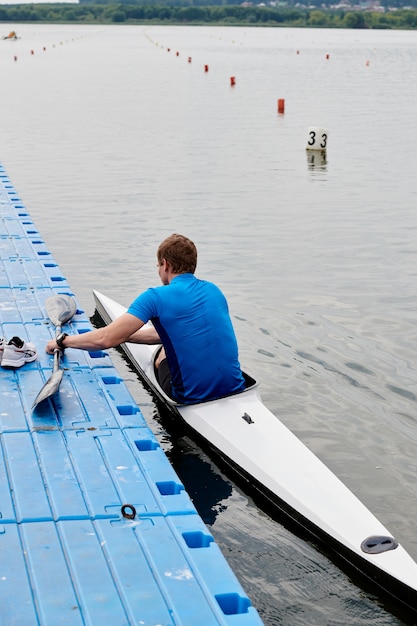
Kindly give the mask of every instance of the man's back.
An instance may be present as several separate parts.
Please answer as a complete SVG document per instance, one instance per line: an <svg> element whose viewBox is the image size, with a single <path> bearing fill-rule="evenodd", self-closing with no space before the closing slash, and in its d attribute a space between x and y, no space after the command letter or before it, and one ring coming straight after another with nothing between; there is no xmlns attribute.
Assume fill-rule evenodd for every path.
<svg viewBox="0 0 417 626"><path fill-rule="evenodd" d="M237 342L229 314L226 300L219 288L212 283L200 280L190 273L177 275L168 285L150 289L139 296L129 308L129 312L145 322L151 319L165 348L172 378L173 397L179 402L188 404L218 398L244 389L244 380L239 366Z"/></svg>

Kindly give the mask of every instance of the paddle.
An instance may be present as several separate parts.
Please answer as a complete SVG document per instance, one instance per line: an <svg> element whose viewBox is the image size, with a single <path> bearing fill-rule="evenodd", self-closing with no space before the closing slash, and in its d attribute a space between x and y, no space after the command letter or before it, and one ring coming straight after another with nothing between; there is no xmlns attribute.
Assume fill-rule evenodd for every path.
<svg viewBox="0 0 417 626"><path fill-rule="evenodd" d="M75 301L71 296L65 295L56 295L48 298L45 302L46 310L49 318L56 328L56 338L61 332L62 325L72 318L76 311L76 305ZM55 348L54 353L54 358L53 371L50 377L39 392L34 401L31 409L34 409L40 403L54 394L58 389L63 376L63 370L59 368L60 362L61 350Z"/></svg>

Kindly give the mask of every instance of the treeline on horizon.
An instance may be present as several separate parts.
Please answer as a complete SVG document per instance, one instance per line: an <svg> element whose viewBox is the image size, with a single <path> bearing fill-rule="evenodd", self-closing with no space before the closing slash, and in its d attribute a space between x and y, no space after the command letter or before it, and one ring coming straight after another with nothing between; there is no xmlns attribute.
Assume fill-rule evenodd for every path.
<svg viewBox="0 0 417 626"><path fill-rule="evenodd" d="M352 29L406 29L411 30L417 28L417 12L414 8L389 11L384 13L359 10L348 11L332 9L291 7L247 6L229 4L201 6L190 4L194 0L177 0L177 4L168 4L168 0L158 0L160 4L145 3L139 0L135 4L132 0L115 4L90 0L84 0L79 4L40 4L0 5L0 22L6 23L87 23L111 24L118 23L137 24L141 23L195 25L229 25L295 27L347 28ZM417 0L409 0L416 5Z"/></svg>

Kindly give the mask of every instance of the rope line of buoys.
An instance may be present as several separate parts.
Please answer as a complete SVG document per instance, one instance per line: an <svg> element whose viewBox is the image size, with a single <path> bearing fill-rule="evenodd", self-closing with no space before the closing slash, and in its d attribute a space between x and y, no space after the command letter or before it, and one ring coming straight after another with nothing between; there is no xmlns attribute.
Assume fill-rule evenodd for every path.
<svg viewBox="0 0 417 626"><path fill-rule="evenodd" d="M16 54L14 54L12 58L14 62L17 62L19 58L22 58L23 54L21 50L20 53L20 57ZM64 45L64 43L68 43L76 41L76 40L77 39L73 38L71 40L67 40L66 42L61 41L60 40L59 45ZM35 48L34 50L33 48L28 51L30 56L35 56ZM42 51L45 52L47 51L46 45L42 46ZM16 36L13 39L15 40L19 39L20 41L21 37ZM0 37L0 39L11 39L10 37ZM56 47L56 43L52 44L52 49ZM82 37L78 37L78 39L80 39L84 37L83 35Z"/></svg>
<svg viewBox="0 0 417 626"><path fill-rule="evenodd" d="M325 128L319 127L310 127L308 130L308 134L306 148L309 166L311 168L325 168L327 163L326 154L329 133ZM285 98L277 98L277 111L279 115L284 115L285 111ZM236 76L233 75L229 77L229 82L231 87L236 86ZM204 63L203 68L204 73L209 73L209 65ZM192 61L192 57L188 56L187 58L189 65ZM325 55L326 60L330 60L330 53ZM300 56L300 50L296 50L296 54ZM369 60L367 60L365 65L369 66ZM179 57L179 52L177 51L175 56ZM167 51L170 52L171 48L167 47Z"/></svg>

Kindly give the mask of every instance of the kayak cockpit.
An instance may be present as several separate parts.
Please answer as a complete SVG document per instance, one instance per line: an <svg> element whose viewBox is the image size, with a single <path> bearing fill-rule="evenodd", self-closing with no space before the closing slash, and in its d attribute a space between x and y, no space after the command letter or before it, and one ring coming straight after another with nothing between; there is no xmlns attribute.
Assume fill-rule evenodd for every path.
<svg viewBox="0 0 417 626"><path fill-rule="evenodd" d="M163 390L159 383L157 371L155 364L158 356L163 346L159 346L154 352L152 356L152 368L153 378L152 383L161 399L165 402L172 408L183 406L189 406L177 402ZM245 372L242 371L245 382L245 387L243 390L217 398L215 398L208 400L204 400L200 402L193 403L193 405L199 405L220 400L229 397L238 396L246 393L250 390L258 386L259 384L255 379Z"/></svg>

